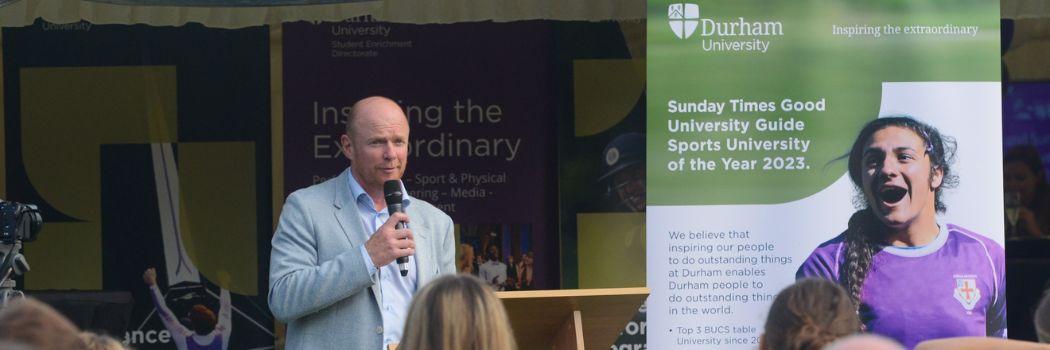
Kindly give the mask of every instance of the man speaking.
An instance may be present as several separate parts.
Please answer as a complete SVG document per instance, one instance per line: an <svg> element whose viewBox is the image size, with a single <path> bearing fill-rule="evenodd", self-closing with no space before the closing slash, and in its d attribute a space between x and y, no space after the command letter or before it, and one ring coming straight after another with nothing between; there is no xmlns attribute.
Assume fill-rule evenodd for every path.
<svg viewBox="0 0 1050 350"><path fill-rule="evenodd" d="M441 274L455 272L453 223L449 216L427 202L406 195L402 204L403 212L388 213L383 184L390 180L400 180L405 170L409 141L409 128L407 118L397 103L385 97L368 97L354 104L341 140L342 153L351 161L350 167L337 177L292 193L285 202L277 229L272 240L269 287L269 306L276 318L288 325L286 343L287 349L353 349L380 350L390 343L399 343L411 297L418 289ZM394 260L407 256L407 276L402 276ZM401 183L399 192L407 193Z"/></svg>

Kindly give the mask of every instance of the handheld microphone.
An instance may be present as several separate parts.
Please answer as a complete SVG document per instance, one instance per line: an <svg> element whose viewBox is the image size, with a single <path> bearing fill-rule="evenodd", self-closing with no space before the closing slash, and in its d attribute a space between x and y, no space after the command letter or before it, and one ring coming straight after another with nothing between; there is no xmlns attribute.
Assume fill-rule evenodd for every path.
<svg viewBox="0 0 1050 350"><path fill-rule="evenodd" d="M384 183L384 195L387 206L388 212L392 217L394 213L403 212L403 195L401 189L401 185L399 180L389 180ZM407 256L397 258L397 262L401 276L407 276L408 272L407 266L409 257ZM401 229L405 227L404 222L398 222L395 227L397 229Z"/></svg>

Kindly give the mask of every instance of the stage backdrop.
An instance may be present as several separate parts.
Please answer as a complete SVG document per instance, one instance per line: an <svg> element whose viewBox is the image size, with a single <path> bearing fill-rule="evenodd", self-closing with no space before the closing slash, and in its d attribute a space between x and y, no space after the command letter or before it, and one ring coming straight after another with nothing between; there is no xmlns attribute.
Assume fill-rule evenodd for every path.
<svg viewBox="0 0 1050 350"><path fill-rule="evenodd" d="M817 245L843 232L858 197L846 173L845 156L862 125L881 116L905 113L930 124L956 139L958 147L954 171L959 175L959 186L946 192L947 212L937 220L961 225L1003 243L1001 158L998 3L924 1L922 6L893 2L810 1L777 3L758 1L663 1L649 0L647 136L648 167L647 280L652 293L648 302L648 332L667 336L648 337L649 349L755 349L769 305L778 291L794 281L797 268ZM953 286L916 286L917 292L951 297Z"/></svg>
<svg viewBox="0 0 1050 350"><path fill-rule="evenodd" d="M558 288L557 236L554 218L554 175L553 116L549 93L550 24L545 22L465 23L442 25L391 24L364 17L336 23L290 23L283 25L284 79L284 184L285 194L340 174L350 163L340 152L339 143L352 103L366 96L381 95L395 99L404 107L411 129L408 164L403 180L411 195L429 202L451 215L456 225L458 240L480 257L490 244L498 245L503 264L519 264L529 254L535 272L525 288L543 289Z"/></svg>
<svg viewBox="0 0 1050 350"><path fill-rule="evenodd" d="M273 320L266 303L267 279L271 226L269 71L267 28L235 30L208 29L198 25L170 27L76 24L60 25L39 21L31 27L3 29L3 82L6 189L5 199L40 205L45 223L38 240L24 245L32 269L19 284L30 295L39 290L130 291L135 299L125 334L111 334L137 349L175 349L172 337L162 324L142 276L146 268L155 267L164 302L177 318L199 303L219 314L219 296L223 288L232 294L230 349L264 348L273 345Z"/></svg>
<svg viewBox="0 0 1050 350"><path fill-rule="evenodd" d="M1017 82L1004 85L1003 107L1003 147L1004 153L1017 146L1031 145L1038 149L1043 158L1044 170L1050 172L1050 136L1050 82Z"/></svg>
<svg viewBox="0 0 1050 350"><path fill-rule="evenodd" d="M559 201L562 266L562 288L571 289L630 287L645 287L645 154L644 149L645 105L644 21L622 21L618 22L573 22L556 24L554 60L558 117ZM644 304L628 324L611 348L616 349L637 349L646 343Z"/></svg>

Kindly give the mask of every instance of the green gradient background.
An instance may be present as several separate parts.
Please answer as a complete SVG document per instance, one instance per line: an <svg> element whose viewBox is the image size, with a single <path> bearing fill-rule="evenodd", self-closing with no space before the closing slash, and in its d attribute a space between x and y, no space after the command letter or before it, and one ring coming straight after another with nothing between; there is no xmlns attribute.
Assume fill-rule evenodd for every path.
<svg viewBox="0 0 1050 350"><path fill-rule="evenodd" d="M678 39L668 26L667 5L681 1L648 1L648 95L647 112L648 205L769 204L797 200L819 192L845 173L845 161L835 161L846 153L861 125L878 116L882 82L949 81L1000 81L998 1L859 2L809 1L775 2L749 0L691 2L700 6L700 17L728 23L742 17L748 22L780 21L783 25L784 36L750 37L700 37L701 27L688 39ZM728 152L723 141L722 151L677 153L667 152L667 139L703 141L707 134L668 132L668 118L708 120L742 119L752 121L748 135L756 139L780 139L790 136L813 140L808 152L788 151ZM832 25L935 25L980 26L978 36L905 35L849 38L831 35ZM667 101L725 101L737 97L752 101L775 101L778 112L752 113L730 113L728 104L723 115L667 112ZM719 157L760 159L764 156L792 156L805 155L809 169L797 171L723 171ZM766 53L747 52L703 51L701 39L745 41L755 38L772 43ZM781 117L805 120L805 132L755 133L753 121L759 118L774 119ZM667 164L682 157L717 160L720 170L711 172L667 171ZM779 102L783 99L804 100L827 99L827 112L779 112ZM711 133L711 139L722 140L731 133Z"/></svg>

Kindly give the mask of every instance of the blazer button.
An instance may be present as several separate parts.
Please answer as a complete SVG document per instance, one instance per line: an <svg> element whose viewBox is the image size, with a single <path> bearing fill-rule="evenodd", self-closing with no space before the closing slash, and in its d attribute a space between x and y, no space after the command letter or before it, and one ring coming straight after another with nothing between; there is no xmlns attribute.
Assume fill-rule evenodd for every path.
<svg viewBox="0 0 1050 350"><path fill-rule="evenodd" d="M383 334L383 327L381 326L377 326L376 331L377 334Z"/></svg>

